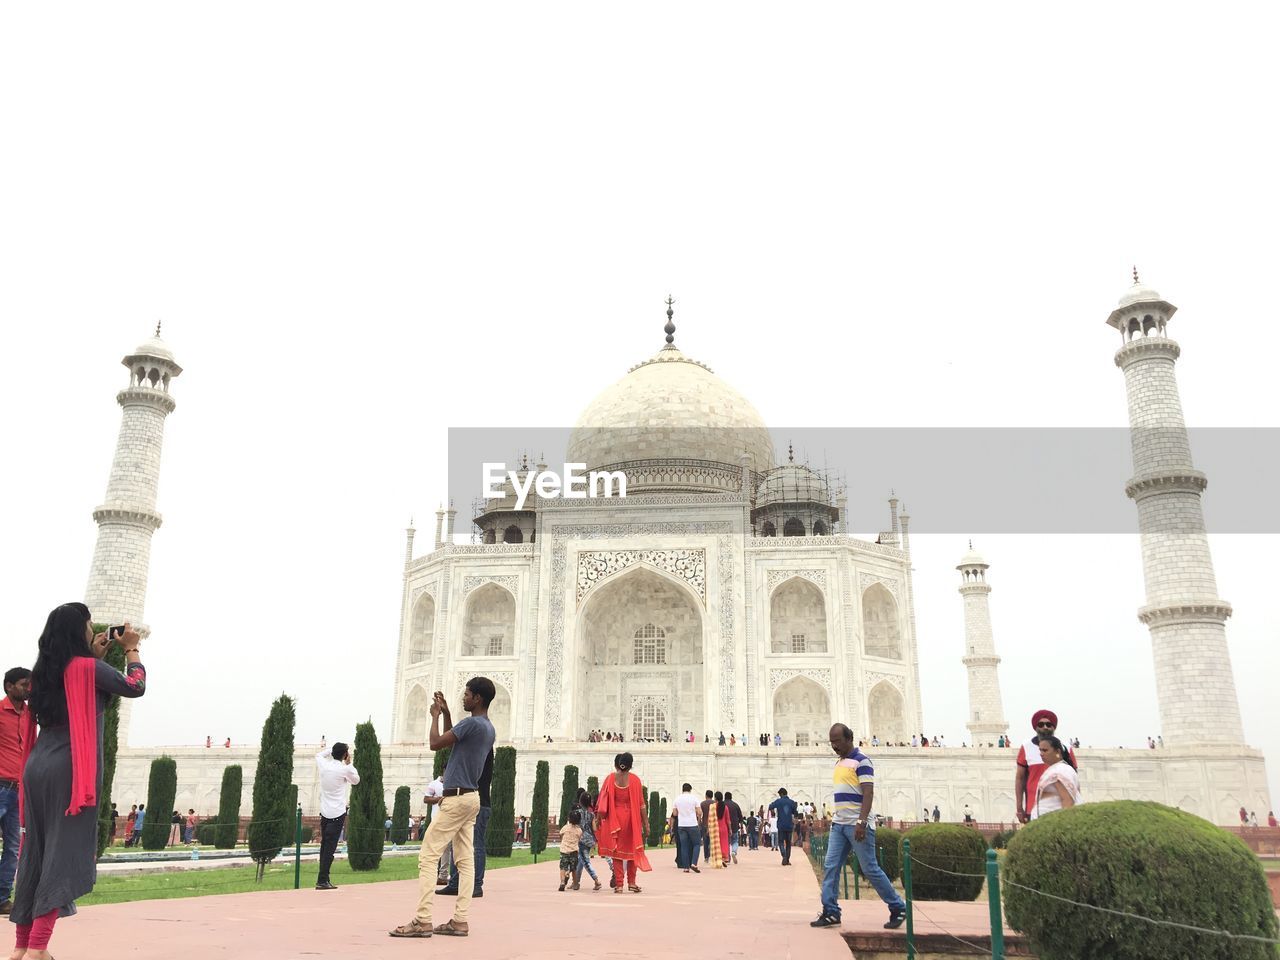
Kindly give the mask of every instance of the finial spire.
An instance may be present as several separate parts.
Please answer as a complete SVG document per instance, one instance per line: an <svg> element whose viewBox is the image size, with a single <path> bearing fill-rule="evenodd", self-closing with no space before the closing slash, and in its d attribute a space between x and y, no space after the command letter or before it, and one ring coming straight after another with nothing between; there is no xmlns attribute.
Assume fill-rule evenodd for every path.
<svg viewBox="0 0 1280 960"><path fill-rule="evenodd" d="M664 327L666 335L666 343L671 346L674 342L674 338L675 326L673 322L673 311L672 307L674 302L673 298L669 295L665 302L667 306L666 314L668 319Z"/></svg>
<svg viewBox="0 0 1280 960"><path fill-rule="evenodd" d="M792 444L789 440L788 449L788 463L794 463L794 453Z"/></svg>
<svg viewBox="0 0 1280 960"><path fill-rule="evenodd" d="M972 540L971 537L968 541L968 547L971 552L973 548Z"/></svg>
<svg viewBox="0 0 1280 960"><path fill-rule="evenodd" d="M1134 283L1136 286L1139 282L1138 270L1135 264L1132 271Z"/></svg>
<svg viewBox="0 0 1280 960"><path fill-rule="evenodd" d="M160 338L161 332L161 320L157 320L155 335L156 339Z"/></svg>

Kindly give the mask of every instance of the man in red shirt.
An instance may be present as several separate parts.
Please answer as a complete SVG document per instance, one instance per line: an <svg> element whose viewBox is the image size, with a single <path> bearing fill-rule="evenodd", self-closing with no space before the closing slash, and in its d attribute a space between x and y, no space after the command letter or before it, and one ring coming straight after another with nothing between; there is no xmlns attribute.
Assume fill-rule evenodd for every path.
<svg viewBox="0 0 1280 960"><path fill-rule="evenodd" d="M30 692L30 669L15 667L6 672L4 679L4 698L0 702L0 831L3 841L3 852L0 856L0 914L10 913L12 886L15 875L20 841L19 806L19 794L21 775L21 746L19 734L19 723Z"/></svg>
<svg viewBox="0 0 1280 960"><path fill-rule="evenodd" d="M1016 761L1015 795L1016 811L1019 822L1026 823L1031 819L1028 810L1034 806L1040 777L1045 768L1038 746L1041 738L1056 736L1058 718L1052 710L1042 709L1033 714L1032 723L1035 734L1021 746ZM1072 765L1077 767L1075 755L1068 745L1069 741L1063 740L1064 750L1069 753Z"/></svg>

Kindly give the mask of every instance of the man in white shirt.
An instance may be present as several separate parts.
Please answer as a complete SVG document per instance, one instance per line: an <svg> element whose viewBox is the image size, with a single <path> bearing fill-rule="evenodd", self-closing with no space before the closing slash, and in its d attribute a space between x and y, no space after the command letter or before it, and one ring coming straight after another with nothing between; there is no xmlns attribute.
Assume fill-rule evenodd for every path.
<svg viewBox="0 0 1280 960"><path fill-rule="evenodd" d="M434 816L434 807L439 804L444 795L443 774L432 781L426 788L423 801L428 805L428 823ZM447 885L451 868L453 864L453 853L452 842L446 848L438 863L437 872L437 885Z"/></svg>
<svg viewBox="0 0 1280 960"><path fill-rule="evenodd" d="M331 890L337 888L330 880L330 870L338 842L344 827L348 803L349 786L360 782L359 774L353 764L351 752L345 743L336 742L331 750L321 750L315 757L319 769L321 832L319 872L316 890Z"/></svg>
<svg viewBox="0 0 1280 960"><path fill-rule="evenodd" d="M692 786L685 782L682 786L682 793L674 800L674 814L676 818L677 864L685 872L700 872L697 866L698 854L700 846L700 829L701 811L699 803L692 793Z"/></svg>

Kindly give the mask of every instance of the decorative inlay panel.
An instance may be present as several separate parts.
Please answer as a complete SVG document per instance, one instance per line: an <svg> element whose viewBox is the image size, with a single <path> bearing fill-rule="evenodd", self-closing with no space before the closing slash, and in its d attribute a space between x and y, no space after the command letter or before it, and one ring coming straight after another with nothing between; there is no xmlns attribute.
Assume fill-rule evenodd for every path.
<svg viewBox="0 0 1280 960"><path fill-rule="evenodd" d="M413 590L410 596L410 608L411 610L423 594L430 596L434 602L438 600L438 588L436 582L432 582L418 587Z"/></svg>
<svg viewBox="0 0 1280 960"><path fill-rule="evenodd" d="M489 671L481 669L476 671L464 672L457 672L455 690L459 692L463 690L466 684L472 677L481 676L487 677L497 685L503 687L510 697L514 692L514 671L509 670Z"/></svg>
<svg viewBox="0 0 1280 960"><path fill-rule="evenodd" d="M467 595L478 587L491 583L496 584L506 589L515 597L518 592L519 577L515 575L478 575L476 576L465 576L463 583L463 596Z"/></svg>
<svg viewBox="0 0 1280 960"><path fill-rule="evenodd" d="M888 681L900 692L904 692L904 679L899 675L874 672L869 672L865 674L866 680L866 687L868 691L875 687L877 684L883 681Z"/></svg>
<svg viewBox="0 0 1280 960"><path fill-rule="evenodd" d="M585 596L593 587L614 574L637 564L646 564L680 578L692 586L705 607L706 600L705 553L704 549L635 549L637 550L587 551L579 552L576 585L576 602L580 604Z"/></svg>
<svg viewBox="0 0 1280 960"><path fill-rule="evenodd" d="M554 526L543 534L551 540L550 578L547 601L549 618L544 710L544 726L555 727L560 723L563 679L565 609L564 588L566 582L568 539L606 539L648 535L657 536L702 536L732 532L729 521L698 521L684 522L670 521L644 524L568 524ZM718 576L722 585L726 579L727 571L719 568ZM722 638L722 643L732 644L732 635Z"/></svg>
<svg viewBox="0 0 1280 960"><path fill-rule="evenodd" d="M825 594L827 582L826 569L770 569L767 575L767 592L771 595L778 585L794 577L801 577L812 582L821 588Z"/></svg>
<svg viewBox="0 0 1280 960"><path fill-rule="evenodd" d="M718 574L721 633L721 658L720 683L721 723L735 728L736 688L734 638L734 622L736 601L734 585L735 581L733 559L733 537L721 536L718 540Z"/></svg>
<svg viewBox="0 0 1280 960"><path fill-rule="evenodd" d="M879 583L885 586L891 594L896 602L901 603L900 586L898 579L880 576L865 572L859 572L858 581L860 593L874 584Z"/></svg>
<svg viewBox="0 0 1280 960"><path fill-rule="evenodd" d="M833 695L832 682L832 671L828 668L775 668L770 670L770 689L775 692L782 684L798 676L802 676L812 680L822 686L829 696Z"/></svg>

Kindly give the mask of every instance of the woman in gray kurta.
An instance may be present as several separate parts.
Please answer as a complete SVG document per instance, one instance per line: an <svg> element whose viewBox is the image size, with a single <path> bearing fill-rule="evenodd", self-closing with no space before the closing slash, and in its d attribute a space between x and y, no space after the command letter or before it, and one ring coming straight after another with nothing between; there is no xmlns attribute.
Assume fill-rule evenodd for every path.
<svg viewBox="0 0 1280 960"><path fill-rule="evenodd" d="M89 612L83 604L72 603L53 610L40 639L39 656L33 672L30 708L41 729L23 772L25 831L10 919L22 926L56 909L60 918L76 913L74 901L90 892L96 880L97 807L88 807L73 816L66 816L72 790L71 734L62 676L72 657L92 655L98 658L94 665L97 747L96 796L100 797L102 785L104 713L111 696L139 697L145 692L145 672L138 655L139 634L127 627L121 636L93 635ZM113 638L126 652L127 672L122 674L102 660Z"/></svg>

